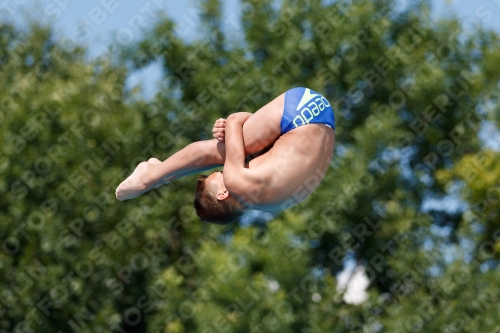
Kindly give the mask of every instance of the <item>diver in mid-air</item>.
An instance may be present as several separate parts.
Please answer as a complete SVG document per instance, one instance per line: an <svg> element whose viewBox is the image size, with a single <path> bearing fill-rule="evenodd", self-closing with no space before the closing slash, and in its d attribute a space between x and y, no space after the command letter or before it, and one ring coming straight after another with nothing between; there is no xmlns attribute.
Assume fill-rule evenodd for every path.
<svg viewBox="0 0 500 333"><path fill-rule="evenodd" d="M223 171L214 172L208 176L200 176L197 180L194 206L198 215L202 221L219 224L227 224L237 219L248 209L274 211L286 209L306 199L318 186L326 173L333 154L335 142L335 117L330 103L322 95L307 88L294 88L282 94L253 114L245 112L237 112L216 121L212 130L214 139L192 143L162 162L154 158L139 164L131 175L117 187L116 196L118 200L131 199L154 188L171 182L181 177L213 168L223 166Z"/></svg>

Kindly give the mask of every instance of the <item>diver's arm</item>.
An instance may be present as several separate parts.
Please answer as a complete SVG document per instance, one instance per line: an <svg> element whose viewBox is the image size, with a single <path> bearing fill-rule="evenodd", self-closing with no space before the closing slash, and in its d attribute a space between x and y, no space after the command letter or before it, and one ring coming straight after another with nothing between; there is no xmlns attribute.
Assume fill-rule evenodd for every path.
<svg viewBox="0 0 500 333"><path fill-rule="evenodd" d="M242 196L245 192L253 190L254 187L259 186L258 181L252 172L247 168L245 168L245 151L243 133L243 126L248 117L242 113L235 113L228 116L225 130L226 152L226 157L224 165L224 170L223 177L226 188L232 193L238 196Z"/></svg>

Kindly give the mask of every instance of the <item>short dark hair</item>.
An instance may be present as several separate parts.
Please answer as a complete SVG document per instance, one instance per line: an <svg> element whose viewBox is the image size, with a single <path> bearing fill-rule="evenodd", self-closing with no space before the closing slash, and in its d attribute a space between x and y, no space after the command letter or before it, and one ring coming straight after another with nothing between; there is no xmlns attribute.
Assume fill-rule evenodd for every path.
<svg viewBox="0 0 500 333"><path fill-rule="evenodd" d="M210 188L206 181L207 175L200 175L197 181L194 202L194 207L197 214L203 222L206 222L223 225L231 223L240 217L244 212L229 202L218 200Z"/></svg>

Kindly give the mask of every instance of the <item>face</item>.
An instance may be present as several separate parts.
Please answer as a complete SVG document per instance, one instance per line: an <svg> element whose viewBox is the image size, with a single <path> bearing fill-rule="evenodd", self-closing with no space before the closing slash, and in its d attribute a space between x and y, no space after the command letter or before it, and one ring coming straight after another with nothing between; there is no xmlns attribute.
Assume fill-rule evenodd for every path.
<svg viewBox="0 0 500 333"><path fill-rule="evenodd" d="M246 208L240 203L232 196L230 194L225 186L223 179L223 171L217 171L209 175L205 180L209 182L208 184L212 187L214 194L218 200L222 200L230 202L238 207L242 210Z"/></svg>
<svg viewBox="0 0 500 333"><path fill-rule="evenodd" d="M223 175L222 171L217 171L209 175L206 179L212 188L214 190L215 194L219 200L222 200L226 198L228 193L223 180Z"/></svg>

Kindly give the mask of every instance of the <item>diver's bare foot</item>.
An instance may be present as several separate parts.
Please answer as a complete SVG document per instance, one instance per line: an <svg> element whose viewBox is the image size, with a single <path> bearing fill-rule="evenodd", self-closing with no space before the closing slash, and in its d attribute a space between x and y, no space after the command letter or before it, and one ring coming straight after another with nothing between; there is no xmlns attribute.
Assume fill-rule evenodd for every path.
<svg viewBox="0 0 500 333"><path fill-rule="evenodd" d="M144 182L144 177L150 169L156 165L162 162L152 157L148 162L141 162L130 176L119 185L115 192L116 198L120 201L131 199L136 197L148 190L146 185Z"/></svg>

